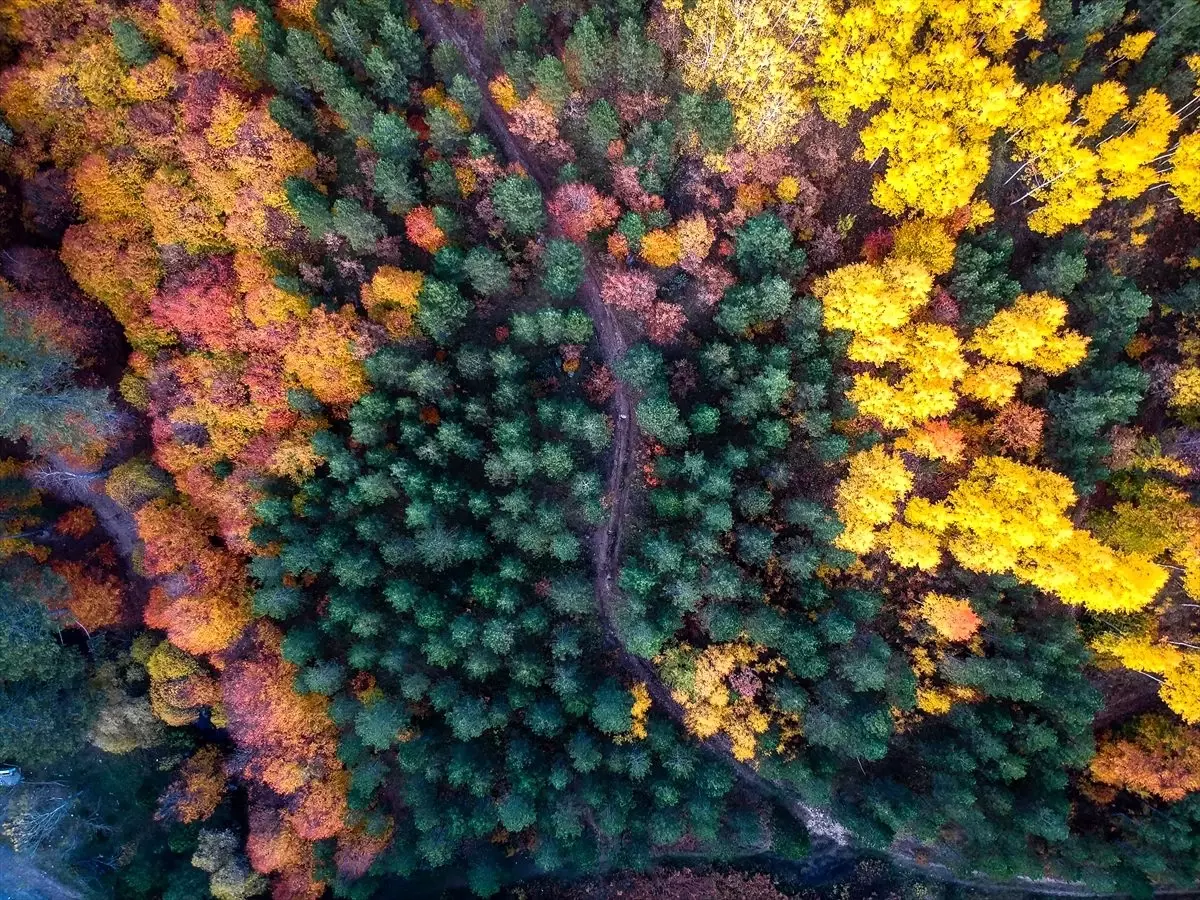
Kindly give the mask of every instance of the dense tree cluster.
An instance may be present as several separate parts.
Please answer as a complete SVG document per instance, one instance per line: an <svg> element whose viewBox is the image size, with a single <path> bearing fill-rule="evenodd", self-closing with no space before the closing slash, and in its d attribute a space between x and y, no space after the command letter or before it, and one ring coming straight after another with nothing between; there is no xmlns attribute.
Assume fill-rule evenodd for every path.
<svg viewBox="0 0 1200 900"><path fill-rule="evenodd" d="M767 2L763 0L219 0L27 0L0 9L0 728L0 839L69 889L121 898L372 898L420 884L492 894L532 872L569 877L647 868L667 856L798 855L831 839L978 879L1051 878L1138 896L1200 879L1200 131L1200 16L1191 0ZM711 890L774 892L760 880L713 876ZM662 883L701 891L686 874Z"/></svg>

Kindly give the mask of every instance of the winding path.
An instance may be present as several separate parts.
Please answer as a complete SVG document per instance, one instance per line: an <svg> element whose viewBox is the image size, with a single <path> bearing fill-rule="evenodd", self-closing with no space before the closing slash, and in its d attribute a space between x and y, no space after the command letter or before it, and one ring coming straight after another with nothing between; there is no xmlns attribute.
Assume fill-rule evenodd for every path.
<svg viewBox="0 0 1200 900"><path fill-rule="evenodd" d="M632 399L626 386L619 381L609 405L614 424L612 454L607 478L608 522L596 530L593 540L596 609L604 639L627 673L646 684L653 703L684 728L685 711L659 678L651 662L628 651L618 635L614 619L615 581L631 487L635 424ZM410 5L425 33L439 42L449 42L461 52L469 75L478 84L482 97L481 118L510 161L520 164L548 197L556 185L524 141L509 130L503 114L491 97L478 30L456 15L452 23L437 0L410 0ZM703 742L703 746L727 760L744 786L758 794L772 797L801 822L812 836L830 845L848 844L850 834L827 813L786 796L779 786L764 778L753 766L734 760L728 739L716 736ZM578 294L597 331L599 346L605 363L611 370L624 355L628 344L615 315L601 297L594 257L587 255L585 277ZM559 233L557 222L551 224L552 233Z"/></svg>

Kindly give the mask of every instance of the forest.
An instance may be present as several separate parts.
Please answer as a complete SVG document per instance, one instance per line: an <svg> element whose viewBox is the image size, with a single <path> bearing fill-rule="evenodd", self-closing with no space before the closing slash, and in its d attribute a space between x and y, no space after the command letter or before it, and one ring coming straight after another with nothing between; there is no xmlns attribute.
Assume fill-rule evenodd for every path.
<svg viewBox="0 0 1200 900"><path fill-rule="evenodd" d="M439 897L809 898L822 892L771 873L846 859L823 896L949 898L971 888L1139 898L1200 886L1200 0L0 0L0 897L45 900L300 900Z"/></svg>

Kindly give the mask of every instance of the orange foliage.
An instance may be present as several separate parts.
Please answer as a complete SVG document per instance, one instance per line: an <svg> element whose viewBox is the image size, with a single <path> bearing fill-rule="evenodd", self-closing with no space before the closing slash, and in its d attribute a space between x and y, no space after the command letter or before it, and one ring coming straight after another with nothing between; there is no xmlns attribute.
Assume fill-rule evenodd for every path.
<svg viewBox="0 0 1200 900"><path fill-rule="evenodd" d="M286 870L296 879L311 881L311 852L299 853L292 834L309 842L345 835L346 797L349 778L337 756L337 733L327 714L328 699L316 694L300 695L292 687L296 669L280 656L281 635L275 628L260 620L251 626L222 673L221 685L229 713L229 731L240 747L248 751L240 770L242 776L270 790L254 793L262 805L279 809L277 816L262 808L251 813L250 857L261 871Z"/></svg>
<svg viewBox="0 0 1200 900"><path fill-rule="evenodd" d="M97 521L95 514L90 507L78 506L69 510L58 518L55 524L55 530L68 537L81 539L96 527Z"/></svg>
<svg viewBox="0 0 1200 900"><path fill-rule="evenodd" d="M1126 738L1108 737L1101 742L1089 768L1092 778L1102 784L1129 791L1143 797L1154 797L1170 802L1177 801L1200 789L1200 729L1185 727L1167 716L1150 715L1139 720L1132 735Z"/></svg>
<svg viewBox="0 0 1200 900"><path fill-rule="evenodd" d="M332 315L318 307L304 323L296 340L283 354L284 371L324 403L332 405L349 405L363 395L368 387L362 363L371 350L370 344L359 333L353 308L346 308Z"/></svg>
<svg viewBox="0 0 1200 900"><path fill-rule="evenodd" d="M66 606L75 622L89 632L118 624L122 620L125 595L122 581L112 573L94 570L76 562L53 563L53 570L66 581L69 590Z"/></svg>
<svg viewBox="0 0 1200 900"><path fill-rule="evenodd" d="M172 643L184 651L194 654L212 654L228 648L250 621L246 578L236 558L227 551L214 547L208 539L212 529L204 517L190 507L163 500L152 500L135 513L139 534L145 546L143 564L147 574L161 578L152 593L145 614L146 624L166 631Z"/></svg>
<svg viewBox="0 0 1200 900"><path fill-rule="evenodd" d="M432 210L425 206L418 206L409 211L405 217L405 231L408 238L412 243L430 253L435 253L447 244L447 238L445 234L435 221Z"/></svg>
<svg viewBox="0 0 1200 900"><path fill-rule="evenodd" d="M924 619L940 636L949 641L956 642L968 641L974 636L982 623L981 618L974 612L968 600L951 597L935 593L927 593L923 599L921 606L921 614Z"/></svg>
<svg viewBox="0 0 1200 900"><path fill-rule="evenodd" d="M156 819L169 819L185 824L206 820L215 812L225 793L227 782L220 750L216 745L209 744L202 747L183 763L176 778L161 797Z"/></svg>
<svg viewBox="0 0 1200 900"><path fill-rule="evenodd" d="M1041 447L1046 414L1044 410L1015 401L1006 405L993 419L990 426L991 436L1006 450L1015 455L1032 458Z"/></svg>

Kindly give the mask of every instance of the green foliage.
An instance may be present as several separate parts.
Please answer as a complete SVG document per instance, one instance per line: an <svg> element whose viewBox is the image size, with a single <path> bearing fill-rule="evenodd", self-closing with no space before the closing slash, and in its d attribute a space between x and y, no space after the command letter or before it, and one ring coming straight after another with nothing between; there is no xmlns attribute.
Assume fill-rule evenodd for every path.
<svg viewBox="0 0 1200 900"><path fill-rule="evenodd" d="M111 21L109 26L112 37L123 62L128 66L134 67L146 65L154 58L154 51L134 22L126 18L116 18Z"/></svg>
<svg viewBox="0 0 1200 900"><path fill-rule="evenodd" d="M563 377L558 348L565 342L585 346L594 338L591 322L580 310L543 307L511 316L504 341L491 334L485 343L451 334L440 353L416 345L391 345L376 352L366 364L375 389L352 408L347 419L314 436L314 447L327 461L316 477L300 485L281 483L259 509L255 540L280 544L280 554L258 558L250 568L259 585L255 601L284 618L284 655L300 666L296 688L328 696L343 734L340 751L352 769L351 806L361 814L395 816L395 847L416 847L414 858L390 862L408 868L470 865L474 890L492 891L499 877L486 845L498 826L560 852L595 856L602 842L624 836L634 822L705 794L675 759L685 751L675 727L656 719L651 746L616 743L633 725L630 686L606 671L595 626L595 601L586 547L602 491L600 462L610 440L608 416L587 406L578 383ZM617 802L642 811L623 824L611 823L608 811ZM376 686L366 696L354 690L363 674ZM587 822L612 824L599 835ZM662 831L683 834L677 821Z"/></svg>
<svg viewBox="0 0 1200 900"><path fill-rule="evenodd" d="M586 263L582 251L574 243L564 239L551 239L545 246L540 261L542 288L553 298L559 300L568 300L575 295L583 281Z"/></svg>
<svg viewBox="0 0 1200 900"><path fill-rule="evenodd" d="M0 288L0 438L16 443L24 442L31 454L41 457L63 449L82 451L95 441L105 439L114 432L118 417L106 391L78 386L74 377L76 361L69 352L54 345L35 330L33 324L15 309L5 306L3 292Z"/></svg>
<svg viewBox="0 0 1200 900"><path fill-rule="evenodd" d="M1021 285L1009 276L1009 266L1012 256L1013 246L1011 237L1002 232L992 230L974 238L959 243L956 249L955 265L950 277L949 291L960 304L960 320L967 325L977 327L983 325L994 316L995 312L1010 305L1021 292Z"/></svg>
<svg viewBox="0 0 1200 900"><path fill-rule="evenodd" d="M530 238L544 229L547 221L541 192L532 180L523 176L508 176L496 181L491 192L491 199L497 214L512 234L518 237Z"/></svg>
<svg viewBox="0 0 1200 900"><path fill-rule="evenodd" d="M82 744L90 716L90 699L84 683L84 661L80 654L58 642L59 628L52 622L48 610L64 606L68 587L56 574L25 557L15 557L0 563L0 616L6 624L0 635L0 760L27 767L42 766L76 752Z"/></svg>

